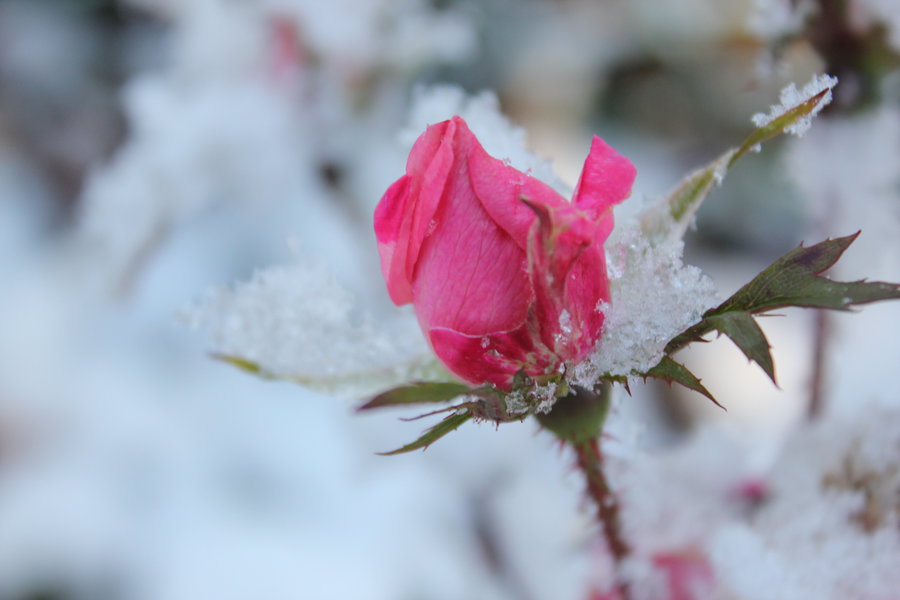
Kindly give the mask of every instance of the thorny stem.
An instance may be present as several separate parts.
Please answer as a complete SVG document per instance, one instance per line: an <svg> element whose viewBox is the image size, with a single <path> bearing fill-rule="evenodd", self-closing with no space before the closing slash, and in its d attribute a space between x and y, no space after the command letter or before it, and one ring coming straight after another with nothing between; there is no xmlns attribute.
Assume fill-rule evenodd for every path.
<svg viewBox="0 0 900 600"><path fill-rule="evenodd" d="M610 487L603 469L603 459L598 440L594 440L572 445L576 454L578 467L583 474L587 484L587 491L597 508L597 517L602 529L606 544L614 561L615 571L617 575L621 572L620 568L623 562L630 554L630 548L622 535L618 500ZM629 586L620 580L616 583L622 600L631 600Z"/></svg>

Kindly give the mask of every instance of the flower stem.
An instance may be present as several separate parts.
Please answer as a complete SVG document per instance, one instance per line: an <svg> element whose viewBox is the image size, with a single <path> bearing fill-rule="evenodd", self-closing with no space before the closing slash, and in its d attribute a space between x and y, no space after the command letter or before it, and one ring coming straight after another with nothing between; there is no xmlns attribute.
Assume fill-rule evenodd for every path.
<svg viewBox="0 0 900 600"><path fill-rule="evenodd" d="M630 553L630 548L622 534L618 500L610 487L603 469L603 459L598 440L594 439L589 441L572 444L577 458L577 466L584 475L587 486L587 492L597 507L597 518L602 530L605 541L613 560L618 581L617 588L622 600L630 600L631 596L628 585L619 579L622 564Z"/></svg>

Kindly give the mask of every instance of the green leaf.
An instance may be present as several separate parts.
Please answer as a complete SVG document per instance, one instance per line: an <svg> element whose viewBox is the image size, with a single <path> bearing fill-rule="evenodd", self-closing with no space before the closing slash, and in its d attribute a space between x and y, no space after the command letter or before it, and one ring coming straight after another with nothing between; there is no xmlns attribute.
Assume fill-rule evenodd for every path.
<svg viewBox="0 0 900 600"><path fill-rule="evenodd" d="M848 310L853 306L883 300L900 298L900 285L881 282L836 282L819 275L834 264L858 236L858 232L854 235L824 241L809 247L800 246L781 257L721 305L706 314L720 314L730 311L740 310L756 313L792 306Z"/></svg>
<svg viewBox="0 0 900 600"><path fill-rule="evenodd" d="M763 358L764 338L760 339L744 317L727 317L731 322L716 318L735 313L756 314L787 307L800 307L848 310L855 305L890 299L900 299L900 285L882 282L836 282L820 275L833 265L857 237L858 233L853 235L824 241L809 247L799 246L778 259L724 302L704 314L703 319L671 340L665 350L666 354L672 354L690 343L703 340L703 336L715 329L731 337L750 359L756 362L773 378L774 368L770 370L767 365L771 357Z"/></svg>
<svg viewBox="0 0 900 600"><path fill-rule="evenodd" d="M361 411L390 406L395 406L446 402L460 396L471 393L475 390L463 384L446 382L415 382L411 384L391 389L379 394L356 410Z"/></svg>
<svg viewBox="0 0 900 600"><path fill-rule="evenodd" d="M770 346L763 332L750 313L745 311L732 311L721 314L711 316L706 319L713 328L731 339L745 355L748 359L758 364L777 386L773 361L770 351Z"/></svg>
<svg viewBox="0 0 900 600"><path fill-rule="evenodd" d="M754 315L785 307L803 307L848 310L855 305L900 298L900 285L882 282L836 282L820 275L834 265L859 234L824 241L809 247L799 246L778 259L719 306L707 311L700 321L672 339L665 348L666 358L645 375L677 381L710 397L708 393L693 386L700 382L682 366L670 360L669 356L692 342L703 341L704 336L714 330L727 335L750 360L757 363L775 383L776 382L774 364L767 339L754 319Z"/></svg>
<svg viewBox="0 0 900 600"><path fill-rule="evenodd" d="M732 156L732 149L708 165L686 176L668 198L669 214L676 223L687 225L688 221L711 190L717 179L717 171L720 179L725 174L724 165Z"/></svg>
<svg viewBox="0 0 900 600"><path fill-rule="evenodd" d="M786 129L810 115L823 100L830 90L825 89L776 118L769 123L754 130L745 139L740 146L729 149L714 160L684 177L666 197L643 212L640 217L644 233L658 241L668 239L681 239L687 230L695 214L715 185L721 183L730 168L742 157L748 153L759 149L760 144L783 133Z"/></svg>
<svg viewBox="0 0 900 600"><path fill-rule="evenodd" d="M426 431L423 435L413 442L395 450L378 454L386 456L400 454L410 452L419 449L424 449L442 437L455 430L467 421L472 418L472 414L468 411L451 415L445 418L437 424Z"/></svg>
<svg viewBox="0 0 900 600"><path fill-rule="evenodd" d="M689 389L696 391L705 396L718 406L724 410L723 406L717 402L710 392L703 386L700 380L683 365L675 361L670 356L664 356L662 360L654 367L642 375L648 377L659 379L671 383L675 382Z"/></svg>

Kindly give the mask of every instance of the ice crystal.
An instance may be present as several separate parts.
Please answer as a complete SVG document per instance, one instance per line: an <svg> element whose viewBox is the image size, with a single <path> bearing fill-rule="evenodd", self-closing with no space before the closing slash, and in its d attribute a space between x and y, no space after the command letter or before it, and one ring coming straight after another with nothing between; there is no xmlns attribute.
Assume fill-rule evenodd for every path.
<svg viewBox="0 0 900 600"><path fill-rule="evenodd" d="M506 410L511 415L526 414L530 409L530 404L527 400L525 394L518 390L514 390L505 397Z"/></svg>
<svg viewBox="0 0 900 600"><path fill-rule="evenodd" d="M760 113L755 114L752 118L753 123L758 127L763 127L795 107L809 100L824 90L828 90L813 109L804 117L786 127L785 131L799 137L806 133L810 126L813 118L832 100L832 89L838 82L837 78L823 74L813 76L809 82L799 91L793 82L782 89L779 98L780 104L771 106L768 114Z"/></svg>
<svg viewBox="0 0 900 600"><path fill-rule="evenodd" d="M272 377L296 380L302 383L350 395L377 389L386 384L428 375L415 370L423 367L430 353L413 320L403 313L389 323L377 322L369 315L360 311L350 293L322 268L312 264L300 264L290 267L274 267L257 272L251 280L237 284L232 289L212 289L188 314L194 324L210 329L214 353L256 364L263 373Z"/></svg>
<svg viewBox="0 0 900 600"><path fill-rule="evenodd" d="M625 224L624 229L607 249L607 260L610 279L611 302L601 308L605 314L602 336L593 354L585 362L573 369L573 378L577 383L588 385L602 374L625 375L650 369L662 358L664 347L671 338L699 320L703 312L715 304L717 297L713 283L698 268L683 264L681 257L683 243L679 240L653 246L634 224Z"/></svg>

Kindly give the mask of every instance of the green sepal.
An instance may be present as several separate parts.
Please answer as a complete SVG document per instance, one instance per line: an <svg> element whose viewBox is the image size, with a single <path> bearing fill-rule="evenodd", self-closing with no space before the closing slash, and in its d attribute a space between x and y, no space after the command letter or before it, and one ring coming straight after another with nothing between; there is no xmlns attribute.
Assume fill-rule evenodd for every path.
<svg viewBox="0 0 900 600"><path fill-rule="evenodd" d="M382 392L361 406L356 410L363 411L383 407L446 402L458 397L475 392L472 388L460 383L444 382L415 382L408 385L401 386Z"/></svg>
<svg viewBox="0 0 900 600"><path fill-rule="evenodd" d="M703 395L724 410L724 408L702 384L700 379L695 376L692 372L683 365L677 362L668 356L664 356L662 360L655 366L645 373L641 374L644 378L648 377L663 380L670 384L674 382Z"/></svg>
<svg viewBox="0 0 900 600"><path fill-rule="evenodd" d="M575 445L586 443L599 437L610 406L612 386L608 383L603 383L594 391L578 386L571 386L568 394L557 399L549 413L536 413L535 416L541 426L550 431L559 439Z"/></svg>
<svg viewBox="0 0 900 600"><path fill-rule="evenodd" d="M425 449L437 440L460 427L464 423L472 418L471 411L465 410L448 416L432 427L427 430L423 435L416 440L395 450L378 454L385 456L395 455L409 452L420 449Z"/></svg>

